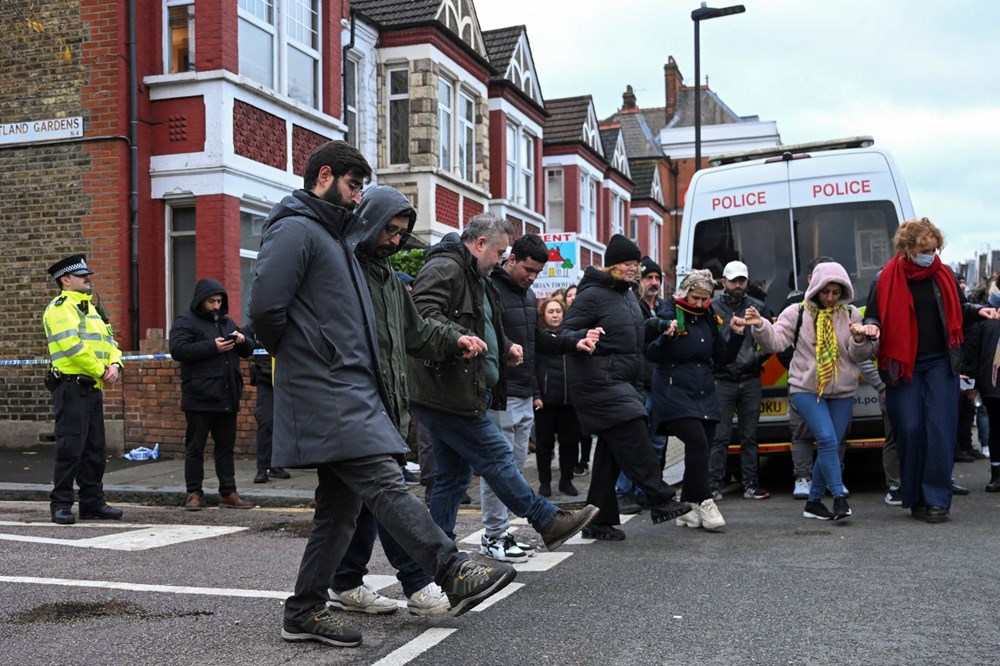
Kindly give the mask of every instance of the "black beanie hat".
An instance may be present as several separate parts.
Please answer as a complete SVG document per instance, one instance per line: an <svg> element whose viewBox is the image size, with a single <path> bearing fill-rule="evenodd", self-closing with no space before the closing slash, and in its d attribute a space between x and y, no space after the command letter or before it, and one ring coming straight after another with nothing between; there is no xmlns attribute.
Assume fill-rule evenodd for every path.
<svg viewBox="0 0 1000 666"><path fill-rule="evenodd" d="M663 274L660 266L648 256L644 256L641 260L641 277L645 277L651 273L655 273L659 275L662 281Z"/></svg>
<svg viewBox="0 0 1000 666"><path fill-rule="evenodd" d="M633 260L638 262L642 256L641 252L635 243L623 235L619 234L615 234L610 239L607 245L604 258L604 266L609 267L621 263Z"/></svg>

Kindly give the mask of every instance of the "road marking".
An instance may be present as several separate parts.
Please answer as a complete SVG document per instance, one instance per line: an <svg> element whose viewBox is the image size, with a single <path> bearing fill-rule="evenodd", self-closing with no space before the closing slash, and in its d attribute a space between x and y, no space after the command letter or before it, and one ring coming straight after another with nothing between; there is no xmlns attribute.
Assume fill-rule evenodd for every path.
<svg viewBox="0 0 1000 666"><path fill-rule="evenodd" d="M433 628L427 630L420 635L373 664L372 666L403 666L419 656L442 641L457 630L453 628Z"/></svg>
<svg viewBox="0 0 1000 666"><path fill-rule="evenodd" d="M471 612L482 612L496 603L504 599L525 586L523 583L510 583L505 588L489 597L468 611Z"/></svg>
<svg viewBox="0 0 1000 666"><path fill-rule="evenodd" d="M165 593L254 598L285 599L293 594L288 591L251 590L247 589L195 587L141 584L121 582L64 579L9 576L0 576L0 582L13 583L114 589L144 592L156 592Z"/></svg>
<svg viewBox="0 0 1000 666"><path fill-rule="evenodd" d="M99 527L128 530L121 533L81 539L67 539L0 533L0 540L4 540L66 546L78 548L91 548L124 551L141 551L196 540L210 538L247 530L248 527L191 525L157 525L113 524L103 523ZM4 520L0 525L35 526L55 527L50 523L14 523ZM91 527L89 524L80 527Z"/></svg>

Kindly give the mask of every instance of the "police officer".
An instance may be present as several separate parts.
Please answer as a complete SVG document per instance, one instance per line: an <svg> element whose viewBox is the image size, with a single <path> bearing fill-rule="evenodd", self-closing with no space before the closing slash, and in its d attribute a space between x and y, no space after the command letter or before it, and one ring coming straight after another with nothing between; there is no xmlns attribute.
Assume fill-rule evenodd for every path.
<svg viewBox="0 0 1000 666"><path fill-rule="evenodd" d="M52 365L45 384L52 392L55 419L56 453L54 467L54 486L50 496L52 522L64 525L73 524L74 482L79 486L79 514L81 519L122 519L123 511L109 506L105 500L102 482L105 469L105 435L102 388L119 382L122 370L121 353L114 339L112 329L99 302L92 302L93 287L84 255L72 255L54 264L47 270L62 291L45 309L43 320Z"/></svg>

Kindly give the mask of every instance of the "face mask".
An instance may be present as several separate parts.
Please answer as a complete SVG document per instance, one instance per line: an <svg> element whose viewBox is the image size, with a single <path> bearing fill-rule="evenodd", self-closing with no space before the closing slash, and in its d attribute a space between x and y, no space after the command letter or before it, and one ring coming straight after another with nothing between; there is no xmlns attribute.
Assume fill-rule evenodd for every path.
<svg viewBox="0 0 1000 666"><path fill-rule="evenodd" d="M936 255L932 254L929 255L925 254L918 254L916 255L909 255L909 259L915 264L921 267L930 267L933 263Z"/></svg>
<svg viewBox="0 0 1000 666"><path fill-rule="evenodd" d="M988 301L990 305L995 308L1000 308L1000 292L996 292L989 295Z"/></svg>

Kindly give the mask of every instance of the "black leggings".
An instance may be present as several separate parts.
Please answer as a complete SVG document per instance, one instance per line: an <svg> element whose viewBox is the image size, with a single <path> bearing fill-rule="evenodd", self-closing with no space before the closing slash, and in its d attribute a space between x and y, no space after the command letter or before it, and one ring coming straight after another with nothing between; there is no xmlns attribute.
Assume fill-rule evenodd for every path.
<svg viewBox="0 0 1000 666"><path fill-rule="evenodd" d="M692 418L685 418L666 422L665 427L685 444L685 467L682 492L683 500L692 503L699 503L711 497L711 490L709 484L709 450L715 436L716 422L708 421Z"/></svg>

